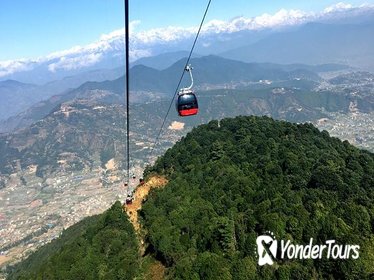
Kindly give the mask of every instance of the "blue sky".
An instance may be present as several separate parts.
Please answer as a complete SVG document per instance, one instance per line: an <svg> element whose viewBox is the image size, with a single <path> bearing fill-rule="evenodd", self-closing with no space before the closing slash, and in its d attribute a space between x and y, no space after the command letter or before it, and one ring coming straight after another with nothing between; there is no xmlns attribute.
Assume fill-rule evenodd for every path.
<svg viewBox="0 0 374 280"><path fill-rule="evenodd" d="M67 49L77 45L85 45L98 40L101 35L123 27L123 0L0 0L0 61L21 58L31 58L46 55L52 52ZM159 27L172 26L188 27L198 25L207 1L203 0L164 0L160 1L150 0L130 0L130 20L140 20L140 24L136 28L137 32ZM212 0L211 8L206 21L213 19L227 20L239 16L252 17L267 13L272 14L282 9L297 9L307 11L320 11L327 7L340 2L327 0L292 0L288 1L270 0ZM344 2L354 5L359 5L365 3L374 3L374 0L368 1L350 0Z"/></svg>

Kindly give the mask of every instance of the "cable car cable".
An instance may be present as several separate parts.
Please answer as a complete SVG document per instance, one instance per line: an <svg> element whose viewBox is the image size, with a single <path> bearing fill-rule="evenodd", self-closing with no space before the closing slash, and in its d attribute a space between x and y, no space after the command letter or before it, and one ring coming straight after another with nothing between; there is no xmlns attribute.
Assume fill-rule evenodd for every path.
<svg viewBox="0 0 374 280"><path fill-rule="evenodd" d="M129 98L130 94L129 85L129 4L129 0L124 0L125 24L125 85L126 107L126 142L127 164L127 183L129 183L130 175L130 140L129 133L130 129L129 114Z"/></svg>
<svg viewBox="0 0 374 280"><path fill-rule="evenodd" d="M151 150L150 154L152 158L154 150L158 142L161 135L162 130L166 122L166 120L170 111L170 110L173 105L174 101L179 89L181 83L184 76L185 70L188 65L195 47L196 43L201 31L202 26L204 22L211 3L211 0L209 0L206 7L204 14L199 27L198 31L196 35L191 49L183 70L174 94L172 99L170 103L166 114L163 120L162 124L155 141L151 149Z"/></svg>

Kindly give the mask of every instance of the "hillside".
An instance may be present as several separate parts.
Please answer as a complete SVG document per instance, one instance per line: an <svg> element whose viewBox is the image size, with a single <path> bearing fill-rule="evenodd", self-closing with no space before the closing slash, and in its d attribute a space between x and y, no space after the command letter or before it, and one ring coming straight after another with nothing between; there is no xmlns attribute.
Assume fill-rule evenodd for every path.
<svg viewBox="0 0 374 280"><path fill-rule="evenodd" d="M48 115L28 127L6 135L0 135L0 159L3 164L0 168L0 184L2 175L10 174L27 169L31 166L37 166L37 176L45 176L58 171L70 172L76 170L89 169L106 162L100 162L100 153L108 153L121 159L124 148L124 107L119 104L109 104L95 101L95 96L110 99L115 98L116 94L102 92L98 90L91 93L93 97L90 101L84 99L66 102L58 104L64 100L56 99L56 104L45 102L45 110L38 110ZM194 126L216 119L241 115L268 115L278 119L299 122L317 119L324 116L320 108L333 112L338 110L347 113L352 98L344 95L339 95L329 92L312 92L304 90L277 87L277 88L264 88L252 90L215 90L199 92L200 114L194 117L182 119L178 118L172 109L169 122L176 121L185 123L185 129L180 131L170 129L165 131L167 142L162 142L169 148L176 139ZM132 146L133 158L139 160L144 160L148 150L155 138L157 131L152 128L160 126L169 100L151 102L147 104L133 104L131 116L131 124L134 142L144 143ZM361 100L360 96L355 98L359 101L359 109L366 107L370 111L373 106L369 99ZM301 85L303 81L294 81L295 85ZM46 110L55 105L51 111Z"/></svg>
<svg viewBox="0 0 374 280"><path fill-rule="evenodd" d="M297 79L305 80L310 83L316 83L322 79L317 74L323 65L313 67L306 65L286 65L245 63L222 58L217 56L208 56L191 59L191 63L194 67L195 84L198 90L205 90L215 88L242 88L249 84L260 80L287 81ZM24 111L20 113L18 109L11 114L0 116L0 132L9 132L16 128L25 127L47 115L54 107L64 102L85 98L92 100L109 103L124 103L124 76L113 80L102 80L83 83L79 86L66 77L65 83L77 88L68 90L62 93L54 83L38 87L34 90L39 94L28 94L37 98L23 106ZM184 58L179 60L166 69L159 70L143 65L136 65L131 68L130 80L132 92L131 97L131 102L140 104L156 101L162 98L169 98L174 92L186 59ZM8 98L1 99L2 92L0 83L0 100L4 101L3 107L12 110L7 107L18 108L24 100L20 97L16 100ZM181 86L189 84L189 78L187 74ZM48 95L45 87L49 86Z"/></svg>
<svg viewBox="0 0 374 280"><path fill-rule="evenodd" d="M61 236L45 246L25 260L15 266L8 269L9 273L8 279L132 279L139 273L140 261L138 251L139 249L134 230L123 211L121 203L116 202L111 208L101 215L90 217L78 223L64 231Z"/></svg>
<svg viewBox="0 0 374 280"><path fill-rule="evenodd" d="M35 91L36 85L23 83L13 80L8 80L4 81L0 81L0 120L6 119L8 117L18 113L23 110L27 109L31 105L36 102L40 100L40 93L38 97L38 95Z"/></svg>
<svg viewBox="0 0 374 280"><path fill-rule="evenodd" d="M167 277L174 279L305 279L315 278L344 279L367 279L373 276L374 222L374 154L355 148L348 143L329 137L327 132L320 132L310 124L294 124L282 121L275 121L267 117L238 117L219 121L213 121L195 128L157 160L156 164L145 171L148 178L155 173L166 176L170 182L163 188L151 190L139 214L133 217L135 222L139 219L142 224L146 250L145 263L151 257L161 262L167 269ZM83 275L97 275L101 267L107 275L106 279L132 279L133 277L122 276L114 277L131 269L132 276L143 271L138 266L135 243L126 251L117 249L126 244L109 239L115 248L106 255L103 266L89 266L99 260L89 253L79 261L80 266L70 266L82 251L71 251L79 242L83 242L86 252L100 252L98 247L109 242L99 243L95 236L106 236L105 224L111 228L110 232L124 232L123 238L136 239L118 203L100 218L90 218L66 231L61 238L44 247L14 268L10 279L16 279L21 271L35 275L46 273L79 273ZM308 244L311 237L316 244L323 244L326 240L333 239L339 244L357 244L361 247L359 259L327 260L325 254L322 259L301 261L288 259L276 260L276 266L257 266L256 237L271 230L277 239L290 240L297 244ZM113 215L116 222L112 223L107 217ZM75 229L87 225L77 233ZM122 265L126 267L121 270L116 269ZM105 260L113 260L106 265Z"/></svg>
<svg viewBox="0 0 374 280"><path fill-rule="evenodd" d="M118 104L109 104L93 102L85 100L75 100L77 101L63 103L55 107L46 117L30 126L7 135L0 135L0 189L3 185L1 174L6 176L17 172L29 174L30 171L40 177L46 178L54 178L57 173L67 174L81 170L90 170L99 166L105 166L108 160L115 157L118 165L118 169L122 169L125 133L125 107ZM160 126L166 105L164 101L156 110L152 104L135 107L131 116L133 141L131 145L132 155L136 161L143 161L152 142L155 138L157 131L151 128ZM182 135L183 131L170 130L163 135L169 139L166 145L170 146L175 141Z"/></svg>
<svg viewBox="0 0 374 280"><path fill-rule="evenodd" d="M141 214L149 243L149 250L168 267L169 275L176 279L335 279L368 279L374 275L373 267L374 233L373 225L374 217L374 154L356 149L346 142L330 137L327 132L321 132L309 124L294 124L272 120L266 117L237 117L203 125L195 129L157 160L156 164L147 170L147 175L154 172L167 175L170 181L165 188L153 192L143 206ZM257 266L256 237L267 231L273 232L277 240L289 240L297 244L308 244L311 237L315 244L323 244L326 240L333 239L339 244L360 244L360 259L333 260L324 258L315 260L277 260L276 266Z"/></svg>
<svg viewBox="0 0 374 280"><path fill-rule="evenodd" d="M68 76L60 80L52 81L42 85L23 83L13 80L0 81L0 123L7 119L28 110L33 105L37 103L42 103L53 96L60 95L64 95L70 92L71 90L80 86L88 81L92 81L101 82L118 78L123 74L122 68L118 68L114 69L102 69L94 71L85 72L77 75ZM38 113L42 115L44 111ZM30 81L37 82L31 79ZM41 106L35 106L39 108Z"/></svg>
<svg viewBox="0 0 374 280"><path fill-rule="evenodd" d="M177 51L175 52L168 52L153 56L149 57L144 57L137 60L130 64L133 66L136 65L142 65L156 69L161 70L166 69L179 60L183 58L188 57L189 53L188 51ZM195 54L194 53L192 57L198 57L201 55Z"/></svg>

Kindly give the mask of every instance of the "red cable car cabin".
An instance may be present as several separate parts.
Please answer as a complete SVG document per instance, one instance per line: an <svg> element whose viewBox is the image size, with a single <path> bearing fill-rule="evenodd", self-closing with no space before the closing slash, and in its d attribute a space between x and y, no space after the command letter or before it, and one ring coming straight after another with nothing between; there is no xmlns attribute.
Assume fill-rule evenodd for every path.
<svg viewBox="0 0 374 280"><path fill-rule="evenodd" d="M191 80L191 84L189 87L180 89L176 102L176 108L180 117L196 115L198 112L198 103L197 98L192 89L194 83L192 73L192 69L191 65L187 65L185 69L186 72L189 72Z"/></svg>
<svg viewBox="0 0 374 280"><path fill-rule="evenodd" d="M196 115L198 112L198 103L197 99L195 95L192 91L178 95L177 104L177 109L179 116L187 116Z"/></svg>

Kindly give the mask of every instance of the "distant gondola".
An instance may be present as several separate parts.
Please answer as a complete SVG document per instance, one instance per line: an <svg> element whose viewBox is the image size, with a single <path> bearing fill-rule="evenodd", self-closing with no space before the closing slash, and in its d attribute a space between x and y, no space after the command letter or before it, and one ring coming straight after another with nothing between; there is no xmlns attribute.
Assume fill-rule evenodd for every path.
<svg viewBox="0 0 374 280"><path fill-rule="evenodd" d="M126 205L132 204L133 200L133 196L132 195L128 195L126 198Z"/></svg>
<svg viewBox="0 0 374 280"><path fill-rule="evenodd" d="M180 117L196 115L198 112L198 103L197 98L195 94L192 89L193 85L192 67L189 64L184 71L190 72L191 84L188 88L184 88L180 89L176 102L176 108Z"/></svg>

